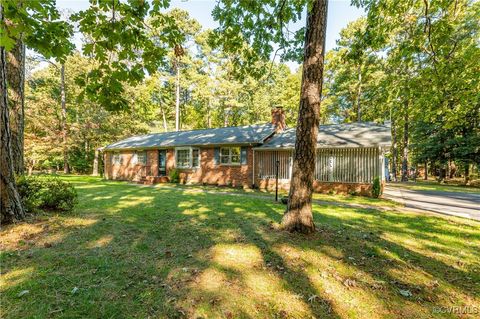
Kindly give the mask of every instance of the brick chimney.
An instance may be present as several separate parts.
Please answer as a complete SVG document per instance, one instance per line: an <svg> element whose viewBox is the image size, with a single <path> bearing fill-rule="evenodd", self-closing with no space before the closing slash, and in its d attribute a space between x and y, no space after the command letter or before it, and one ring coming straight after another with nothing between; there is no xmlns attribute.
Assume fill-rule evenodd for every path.
<svg viewBox="0 0 480 319"><path fill-rule="evenodd" d="M280 133L281 132L286 128L285 117L285 113L282 106L278 106L273 109L272 110L271 115L272 113L272 122L276 127L276 133Z"/></svg>

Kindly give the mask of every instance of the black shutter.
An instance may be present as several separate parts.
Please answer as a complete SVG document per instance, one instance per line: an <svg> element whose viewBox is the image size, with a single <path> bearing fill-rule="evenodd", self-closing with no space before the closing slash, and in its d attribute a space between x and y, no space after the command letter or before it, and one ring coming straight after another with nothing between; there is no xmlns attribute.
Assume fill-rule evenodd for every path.
<svg viewBox="0 0 480 319"><path fill-rule="evenodd" d="M217 165L220 163L220 148L215 148L214 151L214 164Z"/></svg>
<svg viewBox="0 0 480 319"><path fill-rule="evenodd" d="M241 147L241 160L240 160L242 165L247 165L247 147Z"/></svg>

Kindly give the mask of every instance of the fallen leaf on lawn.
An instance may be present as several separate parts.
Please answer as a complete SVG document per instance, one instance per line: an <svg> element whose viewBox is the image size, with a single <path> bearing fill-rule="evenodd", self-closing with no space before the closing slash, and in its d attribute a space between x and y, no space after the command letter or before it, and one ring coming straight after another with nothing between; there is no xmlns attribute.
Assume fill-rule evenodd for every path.
<svg viewBox="0 0 480 319"><path fill-rule="evenodd" d="M346 287L355 287L357 286L357 282L353 279L350 279L348 278L344 280L343 283Z"/></svg>
<svg viewBox="0 0 480 319"><path fill-rule="evenodd" d="M315 302L318 298L318 296L316 295L311 295L308 299L308 301L312 303L313 302Z"/></svg>
<svg viewBox="0 0 480 319"><path fill-rule="evenodd" d="M402 296L407 297L411 297L412 295L412 293L408 290L404 290L400 289L399 292Z"/></svg>

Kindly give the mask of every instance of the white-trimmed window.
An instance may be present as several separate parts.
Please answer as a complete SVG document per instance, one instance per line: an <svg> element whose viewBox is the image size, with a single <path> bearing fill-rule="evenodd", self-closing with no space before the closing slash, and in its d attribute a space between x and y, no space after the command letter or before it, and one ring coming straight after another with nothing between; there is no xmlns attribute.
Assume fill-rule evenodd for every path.
<svg viewBox="0 0 480 319"><path fill-rule="evenodd" d="M176 157L175 155L176 161L176 167L179 168L196 168L200 166L200 150L197 148L186 147L184 148L176 148Z"/></svg>
<svg viewBox="0 0 480 319"><path fill-rule="evenodd" d="M118 164L122 164L123 161L121 160L123 159L121 154L119 152L115 152L112 157L112 162L114 165Z"/></svg>
<svg viewBox="0 0 480 319"><path fill-rule="evenodd" d="M137 164L146 165L147 160L147 156L146 151L137 151L133 154L132 159L132 164Z"/></svg>
<svg viewBox="0 0 480 319"><path fill-rule="evenodd" d="M222 147L220 150L220 163L226 165L240 165L241 161L241 148L239 147Z"/></svg>

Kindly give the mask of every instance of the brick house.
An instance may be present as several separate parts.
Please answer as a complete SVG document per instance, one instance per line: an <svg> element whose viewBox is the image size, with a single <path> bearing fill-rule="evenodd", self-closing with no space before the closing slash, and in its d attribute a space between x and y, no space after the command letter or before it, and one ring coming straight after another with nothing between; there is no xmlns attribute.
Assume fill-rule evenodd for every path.
<svg viewBox="0 0 480 319"><path fill-rule="evenodd" d="M104 147L105 178L117 180L128 180L145 183L167 182L169 175L174 168L179 172L180 183L222 185L236 187L274 188L277 166L280 187L287 189L291 175L291 165L295 139L295 128L286 129L284 112L280 107L272 111L272 123L244 126L160 133L131 137ZM370 194L373 179L378 175L384 182L386 174L385 154L390 144L390 126L371 123L351 123L353 124L320 125L318 138L317 163L315 175L315 190L319 192L335 191L341 193L355 192L366 195Z"/></svg>

